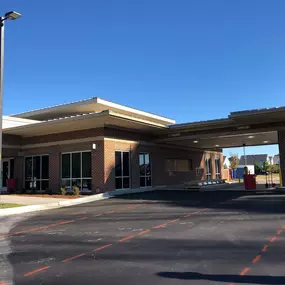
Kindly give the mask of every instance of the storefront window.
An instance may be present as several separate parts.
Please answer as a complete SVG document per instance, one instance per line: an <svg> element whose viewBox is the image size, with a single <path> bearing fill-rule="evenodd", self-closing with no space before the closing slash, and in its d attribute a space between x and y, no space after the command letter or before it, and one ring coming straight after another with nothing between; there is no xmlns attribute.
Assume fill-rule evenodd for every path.
<svg viewBox="0 0 285 285"><path fill-rule="evenodd" d="M33 156L25 157L25 183L24 188L27 190L47 190L49 187L49 156L47 155L42 155L38 156Z"/></svg>
<svg viewBox="0 0 285 285"><path fill-rule="evenodd" d="M205 158L205 164L206 176L206 180L211 180L212 178L212 171L211 158Z"/></svg>
<svg viewBox="0 0 285 285"><path fill-rule="evenodd" d="M130 188L130 156L129 152L125 151L115 151L115 188L118 189L126 189Z"/></svg>
<svg viewBox="0 0 285 285"><path fill-rule="evenodd" d="M63 153L61 157L61 176L62 178L61 183L62 187L68 191L72 191L73 186L77 186L82 192L91 190L92 179L91 178L91 151L84 151L82 152Z"/></svg>
<svg viewBox="0 0 285 285"><path fill-rule="evenodd" d="M148 153L140 153L139 156L140 177L140 187L150 187L152 184L151 178L151 174L152 170L151 169L151 165L150 154Z"/></svg>
<svg viewBox="0 0 285 285"><path fill-rule="evenodd" d="M216 179L221 179L221 169L220 162L220 158L216 158L215 161L216 176Z"/></svg>

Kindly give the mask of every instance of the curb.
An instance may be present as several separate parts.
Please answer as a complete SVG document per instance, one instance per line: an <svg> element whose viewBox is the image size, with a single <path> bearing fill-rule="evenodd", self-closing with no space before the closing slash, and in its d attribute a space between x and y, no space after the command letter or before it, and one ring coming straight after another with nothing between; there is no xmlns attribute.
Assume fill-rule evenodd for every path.
<svg viewBox="0 0 285 285"><path fill-rule="evenodd" d="M147 189L135 189L119 190L103 193L93 195L86 197L74 199L72 199L65 201L61 201L44 204L38 205L21 206L21 207L2 209L0 211L0 217L19 214L27 213L31 212L47 210L54 209L76 205L97 201L103 200L111 198L122 195L139 193L153 191L156 189L154 188L149 188Z"/></svg>

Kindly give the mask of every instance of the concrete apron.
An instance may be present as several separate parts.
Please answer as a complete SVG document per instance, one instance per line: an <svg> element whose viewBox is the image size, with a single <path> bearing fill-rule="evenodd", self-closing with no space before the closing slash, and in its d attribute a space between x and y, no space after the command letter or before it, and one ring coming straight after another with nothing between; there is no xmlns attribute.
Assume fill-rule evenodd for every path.
<svg viewBox="0 0 285 285"><path fill-rule="evenodd" d="M72 206L91 202L96 201L107 199L121 195L139 193L157 190L154 188L140 188L138 189L133 189L119 190L103 193L93 195L86 197L81 198L73 199L60 200L55 202L43 204L35 205L24 206L12 208L0 209L0 218L6 216L26 213L38 211L54 209L64 207Z"/></svg>

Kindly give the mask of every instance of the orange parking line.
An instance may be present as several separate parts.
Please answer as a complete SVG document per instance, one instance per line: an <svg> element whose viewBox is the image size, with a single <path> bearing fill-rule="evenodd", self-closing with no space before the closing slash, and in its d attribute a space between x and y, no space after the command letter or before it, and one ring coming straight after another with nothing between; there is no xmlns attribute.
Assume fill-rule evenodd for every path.
<svg viewBox="0 0 285 285"><path fill-rule="evenodd" d="M2 238L6 238L11 236L18 235L35 231L37 231L41 230L46 229L57 226L71 223L75 222L77 220L85 220L89 218L87 217L83 217L75 220L64 221L57 223L52 224L44 226L36 227L37 228L32 228L25 230L13 233L8 234L0 235L0 239ZM126 208L122 208L121 210L118 211L123 211L141 206L142 205L133 205L135 206L130 206ZM95 217L101 216L104 214L97 214L99 215L95 215ZM115 213L117 211L110 211L110 213L113 212Z"/></svg>
<svg viewBox="0 0 285 285"><path fill-rule="evenodd" d="M144 231L140 232L136 235L143 235L151 231L152 230L146 230Z"/></svg>
<svg viewBox="0 0 285 285"><path fill-rule="evenodd" d="M251 268L246 268L242 270L240 274L240 276L244 276L250 269Z"/></svg>
<svg viewBox="0 0 285 285"><path fill-rule="evenodd" d="M277 235L279 235L284 231L282 230L278 230L277 233Z"/></svg>
<svg viewBox="0 0 285 285"><path fill-rule="evenodd" d="M165 224L163 224L156 226L152 227L156 229L166 227L167 226L166 222Z"/></svg>
<svg viewBox="0 0 285 285"><path fill-rule="evenodd" d="M112 244L109 244L105 245L95 249L94 251L100 251L101 250L112 246Z"/></svg>
<svg viewBox="0 0 285 285"><path fill-rule="evenodd" d="M78 220L85 220L89 218L87 217L83 217L81 218L76 219Z"/></svg>
<svg viewBox="0 0 285 285"><path fill-rule="evenodd" d="M75 222L75 220L68 220L70 221L65 221L58 223L61 225L67 224Z"/></svg>
<svg viewBox="0 0 285 285"><path fill-rule="evenodd" d="M36 270L29 272L25 274L24 273L24 277L25 277L36 274L37 273L45 270L49 268L51 266L46 266L41 268L40 268Z"/></svg>
<svg viewBox="0 0 285 285"><path fill-rule="evenodd" d="M178 219L171 220L167 223L174 223L180 220L180 218L176 218Z"/></svg>
<svg viewBox="0 0 285 285"><path fill-rule="evenodd" d="M65 263L75 259L81 257L85 255L85 253L83 253L78 255L77 255L70 258L68 258L62 261L63 262Z"/></svg>
<svg viewBox="0 0 285 285"><path fill-rule="evenodd" d="M278 238L275 236L271 238L270 241L271 242L273 242Z"/></svg>
<svg viewBox="0 0 285 285"><path fill-rule="evenodd" d="M261 255L257 255L252 261L253 265L254 264L260 261L261 257Z"/></svg>
<svg viewBox="0 0 285 285"><path fill-rule="evenodd" d="M124 238L119 241L120 242L124 242L135 237L135 235L131 236L129 236Z"/></svg>
<svg viewBox="0 0 285 285"><path fill-rule="evenodd" d="M265 245L262 250L262 252L266 252L268 248L268 245Z"/></svg>

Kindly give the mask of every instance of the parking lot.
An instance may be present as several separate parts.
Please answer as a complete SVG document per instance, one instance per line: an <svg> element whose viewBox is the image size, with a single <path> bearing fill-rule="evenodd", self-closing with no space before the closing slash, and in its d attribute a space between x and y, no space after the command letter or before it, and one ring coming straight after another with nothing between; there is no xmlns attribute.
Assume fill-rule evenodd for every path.
<svg viewBox="0 0 285 285"><path fill-rule="evenodd" d="M285 205L285 196L254 192L239 192L215 191L211 192L169 191L158 191L139 194L128 195L117 198L70 207L19 216L12 216L1 219L0 238L0 284L125 284L228 284L285 284L284 270Z"/></svg>

